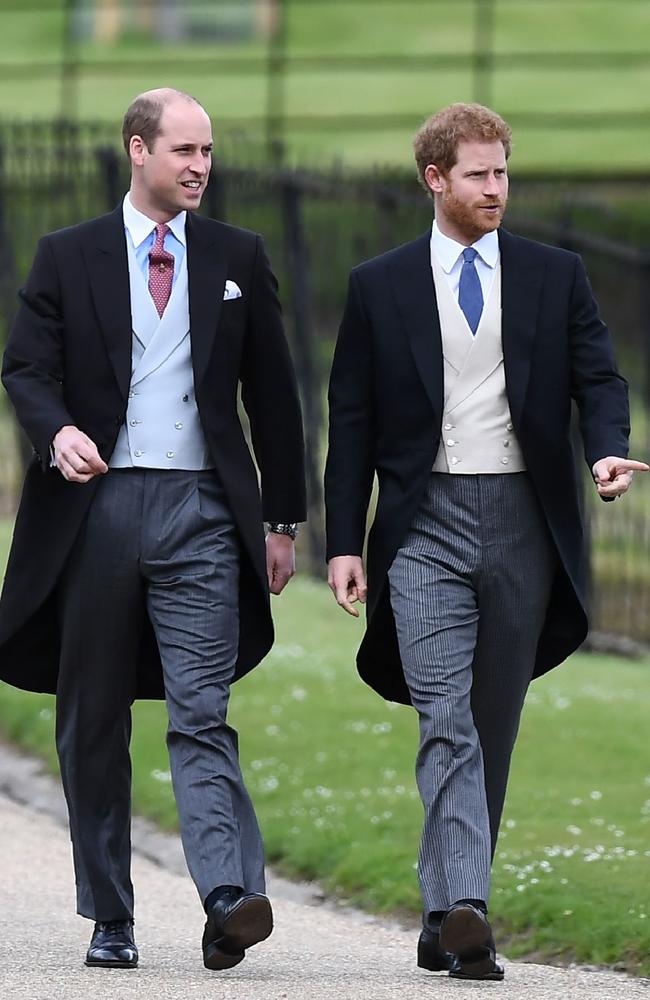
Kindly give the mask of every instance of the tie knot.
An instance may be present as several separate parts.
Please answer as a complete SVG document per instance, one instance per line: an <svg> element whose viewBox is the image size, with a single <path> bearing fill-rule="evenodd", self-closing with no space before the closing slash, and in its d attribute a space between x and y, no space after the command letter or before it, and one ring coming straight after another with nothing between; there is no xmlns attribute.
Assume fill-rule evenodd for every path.
<svg viewBox="0 0 650 1000"><path fill-rule="evenodd" d="M155 237L154 250L162 250L165 237L171 230L167 224L156 224L155 231Z"/></svg>
<svg viewBox="0 0 650 1000"><path fill-rule="evenodd" d="M463 258L466 263L473 263L478 253L476 249L472 247L468 247L463 250Z"/></svg>

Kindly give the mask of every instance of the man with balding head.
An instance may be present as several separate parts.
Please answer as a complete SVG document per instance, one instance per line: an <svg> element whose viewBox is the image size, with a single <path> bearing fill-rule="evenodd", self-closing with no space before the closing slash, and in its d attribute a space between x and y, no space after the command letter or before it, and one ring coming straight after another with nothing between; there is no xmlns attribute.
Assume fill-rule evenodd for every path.
<svg viewBox="0 0 650 1000"><path fill-rule="evenodd" d="M123 136L131 167L131 186L121 205L109 215L45 236L40 242L3 359L3 382L36 454L27 472L0 607L0 677L14 686L57 694L56 742L70 819L79 913L96 922L85 964L129 968L137 965L130 866L131 704L136 697L166 698L169 720L167 741L185 856L206 912L202 959L209 969L231 968L272 931L272 910L265 894L263 849L255 814L239 769L236 733L225 723L230 683L260 662L273 642L269 592L279 594L293 573L296 523L304 518L303 442L296 383L283 331L277 288L259 235L195 215L211 172L212 134L209 116L196 100L177 90L159 89L138 96L124 115ZM237 414L238 384L250 421L261 489Z"/></svg>

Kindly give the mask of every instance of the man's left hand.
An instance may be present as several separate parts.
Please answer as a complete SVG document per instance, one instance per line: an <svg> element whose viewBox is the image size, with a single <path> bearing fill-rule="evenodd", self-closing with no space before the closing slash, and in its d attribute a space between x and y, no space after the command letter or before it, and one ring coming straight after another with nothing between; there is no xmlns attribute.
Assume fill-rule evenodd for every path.
<svg viewBox="0 0 650 1000"><path fill-rule="evenodd" d="M268 580L271 593L280 594L295 572L295 550L294 541L287 535L272 532L268 532L266 539L266 559Z"/></svg>
<svg viewBox="0 0 650 1000"><path fill-rule="evenodd" d="M650 469L648 464L633 460L609 456L594 463L592 471L597 491L602 498L615 498L627 492L630 486L635 471L646 472Z"/></svg>

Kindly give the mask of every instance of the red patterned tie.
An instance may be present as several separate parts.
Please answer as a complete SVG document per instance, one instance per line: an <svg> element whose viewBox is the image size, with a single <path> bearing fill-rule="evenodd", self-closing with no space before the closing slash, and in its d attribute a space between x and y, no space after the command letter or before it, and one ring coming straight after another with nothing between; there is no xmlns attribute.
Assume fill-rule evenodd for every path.
<svg viewBox="0 0 650 1000"><path fill-rule="evenodd" d="M171 292L174 267L174 255L164 250L164 239L167 233L172 232L166 224L157 224L155 243L149 254L149 279L148 286L159 316L161 317L169 300Z"/></svg>

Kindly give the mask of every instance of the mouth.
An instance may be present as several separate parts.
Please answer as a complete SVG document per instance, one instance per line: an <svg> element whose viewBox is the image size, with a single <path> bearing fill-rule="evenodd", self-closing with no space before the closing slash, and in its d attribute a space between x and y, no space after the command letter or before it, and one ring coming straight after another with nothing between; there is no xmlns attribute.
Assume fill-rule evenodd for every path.
<svg viewBox="0 0 650 1000"><path fill-rule="evenodd" d="M196 193L202 190L203 186L203 182L197 181L182 181L181 184L186 190Z"/></svg>

